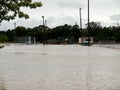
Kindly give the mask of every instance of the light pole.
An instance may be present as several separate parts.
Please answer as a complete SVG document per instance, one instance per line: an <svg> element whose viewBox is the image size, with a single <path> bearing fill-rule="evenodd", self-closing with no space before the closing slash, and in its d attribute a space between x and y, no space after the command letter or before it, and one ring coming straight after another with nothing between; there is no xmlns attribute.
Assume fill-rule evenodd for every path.
<svg viewBox="0 0 120 90"><path fill-rule="evenodd" d="M45 20L45 26L47 26L47 20Z"/></svg>
<svg viewBox="0 0 120 90"><path fill-rule="evenodd" d="M82 8L79 8L79 12L80 18L80 30L82 30L82 19L81 16L82 18L81 12Z"/></svg>
<svg viewBox="0 0 120 90"><path fill-rule="evenodd" d="M16 27L16 22L12 23L14 24L14 43L16 43L16 29L15 31Z"/></svg>
<svg viewBox="0 0 120 90"><path fill-rule="evenodd" d="M90 4L89 6L89 0L88 1L88 45L90 45L90 12L89 8Z"/></svg>
<svg viewBox="0 0 120 90"><path fill-rule="evenodd" d="M44 20L44 16L42 16L43 22L43 32L44 30L44 24L45 24Z"/></svg>
<svg viewBox="0 0 120 90"><path fill-rule="evenodd" d="M89 15L89 0L88 1L88 31L89 29L89 20L90 22Z"/></svg>
<svg viewBox="0 0 120 90"><path fill-rule="evenodd" d="M45 25L44 20L44 16L42 16L43 22L43 32L42 30L43 34L43 46L44 44L44 34L45 36L44 31L45 33L44 27L44 23Z"/></svg>

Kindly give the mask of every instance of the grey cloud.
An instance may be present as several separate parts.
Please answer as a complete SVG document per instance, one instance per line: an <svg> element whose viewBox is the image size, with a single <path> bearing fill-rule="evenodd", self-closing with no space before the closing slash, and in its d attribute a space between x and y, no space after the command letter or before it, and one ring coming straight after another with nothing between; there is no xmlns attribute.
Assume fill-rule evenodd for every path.
<svg viewBox="0 0 120 90"><path fill-rule="evenodd" d="M37 26L42 25L42 20L38 20L34 19L24 20L24 21L20 19L16 21L17 26L23 26L28 28L32 28Z"/></svg>
<svg viewBox="0 0 120 90"><path fill-rule="evenodd" d="M53 17L49 17L47 18L48 24L48 26L53 28L53 27L66 24L71 25L75 25L76 22L79 26L79 17L68 16L62 15L62 18L61 16ZM87 19L85 18L82 19L83 28L84 28L86 23L87 23Z"/></svg>
<svg viewBox="0 0 120 90"><path fill-rule="evenodd" d="M117 14L113 15L109 17L111 19L109 20L116 21L120 21L120 14Z"/></svg>
<svg viewBox="0 0 120 90"><path fill-rule="evenodd" d="M42 22L42 20L31 19L27 20L21 19L16 19L15 21L7 22L2 22L0 29L2 30L13 29L14 29L14 22L16 22L16 26L23 26L27 28L32 28L37 26L42 25L43 20ZM59 15L57 16L52 16L46 17L48 27L53 28L57 26L67 24L71 25L75 24L76 20L74 17L70 16L66 16L62 15L64 16Z"/></svg>
<svg viewBox="0 0 120 90"><path fill-rule="evenodd" d="M43 5L43 7L38 8L34 10L29 9L22 9L31 16L29 20L25 20L21 19L20 20L16 19L15 20L18 26L33 27L37 26L42 24L42 20L41 16L44 15L47 20L48 24L49 27L53 27L61 25L68 24L72 25L75 24L76 21L79 26L79 17L78 8L82 7L82 18L87 18L87 0L32 0L35 1L42 1ZM119 12L120 4L119 6L120 0L90 0L90 20L94 21L95 20L99 20L104 21L103 24L104 25L110 25L109 22L120 21L120 16L119 14L113 15L111 14L117 13ZM5 29L5 28L9 29L14 28L14 24L13 26L14 21L9 21L11 22L3 22L0 27L0 29ZM87 21L83 19L83 28ZM66 15L61 15L61 14L65 14Z"/></svg>
<svg viewBox="0 0 120 90"><path fill-rule="evenodd" d="M47 22L47 26L51 28L53 28L57 26L66 24L71 25L75 25L76 22L79 26L79 17L70 16L64 15L59 15L57 16L52 16L46 17ZM14 27L14 22L16 22L16 26L23 26L28 28L32 28L37 26L42 25L42 20L31 19L27 20L21 19L16 19L15 21L7 22L3 22L2 25L1 29L5 30L6 28L6 30L9 29L13 29ZM82 20L83 26L84 28L86 23L87 23L87 19L83 18Z"/></svg>
<svg viewBox="0 0 120 90"><path fill-rule="evenodd" d="M81 5L80 2L72 2L68 1L70 2L58 2L58 6L61 7L71 8L75 8L84 7L84 5Z"/></svg>
<svg viewBox="0 0 120 90"><path fill-rule="evenodd" d="M10 22L12 23L4 21L1 23L0 30L1 30L13 29L14 28L14 24L13 23L15 22Z"/></svg>
<svg viewBox="0 0 120 90"><path fill-rule="evenodd" d="M14 29L15 27L14 26L14 22L16 22L16 26L22 26L28 28L32 28L38 26L42 24L42 20L39 21L34 19L25 20L23 19L17 19L15 20L10 22L4 21L6 22L2 22L0 29L3 30Z"/></svg>
<svg viewBox="0 0 120 90"><path fill-rule="evenodd" d="M48 17L47 19L49 28L50 27L54 27L60 25L68 24L72 25L76 23L74 22L76 22L74 17L70 16L64 16L60 17L62 16L58 16L56 17Z"/></svg>

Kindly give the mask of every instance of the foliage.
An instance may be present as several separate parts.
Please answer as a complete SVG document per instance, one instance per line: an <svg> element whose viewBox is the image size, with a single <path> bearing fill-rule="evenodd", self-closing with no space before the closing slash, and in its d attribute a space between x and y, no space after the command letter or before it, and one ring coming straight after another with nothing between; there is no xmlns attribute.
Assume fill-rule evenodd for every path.
<svg viewBox="0 0 120 90"><path fill-rule="evenodd" d="M98 22L90 22L89 24L89 28L88 35L94 37L95 37L102 28L101 24ZM87 22L86 27L88 30L88 24Z"/></svg>
<svg viewBox="0 0 120 90"><path fill-rule="evenodd" d="M102 28L101 24L99 23L101 22L90 22L89 25L90 28L94 29L98 28ZM87 29L88 27L88 22L86 25Z"/></svg>
<svg viewBox="0 0 120 90"><path fill-rule="evenodd" d="M5 41L9 40L7 41L12 42L14 41L14 36L27 36L36 37L36 42L42 42L46 40L54 39L58 39L59 37L59 39L66 38L71 38L73 37L75 42L77 43L79 41L77 41L79 37L86 37L88 35L88 31L87 29L83 29L82 32L79 28L78 25L72 25L74 26L66 24L65 25L54 27L56 28L50 28L46 26L45 25L43 30L43 25L38 26L33 28L27 28L18 26L20 27L16 27L16 29L4 31L0 31L0 36L1 34L6 36L9 38L6 40ZM94 33L90 33L90 36L94 37L94 40L97 42L99 42L99 40L113 40L119 42L120 42L120 27L98 27L96 28L92 27L92 31L94 31Z"/></svg>
<svg viewBox="0 0 120 90"><path fill-rule="evenodd" d="M15 19L16 16L20 17L18 18L23 18L28 19L29 17L29 15L21 11L21 7L30 7L31 9L34 8L41 7L42 5L42 3L40 2L32 2L32 0L0 0L0 22L2 22L4 20L8 21L12 19Z"/></svg>
<svg viewBox="0 0 120 90"><path fill-rule="evenodd" d="M15 29L15 34L18 36L26 36L27 31L25 27L20 26Z"/></svg>
<svg viewBox="0 0 120 90"><path fill-rule="evenodd" d="M0 37L0 42L3 42L1 43L6 42L9 40L7 36L3 34L1 34Z"/></svg>

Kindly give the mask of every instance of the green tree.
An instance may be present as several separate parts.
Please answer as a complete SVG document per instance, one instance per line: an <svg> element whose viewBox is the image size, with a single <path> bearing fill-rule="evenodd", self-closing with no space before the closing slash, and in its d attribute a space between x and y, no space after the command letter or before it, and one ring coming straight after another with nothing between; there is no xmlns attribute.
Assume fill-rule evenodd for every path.
<svg viewBox="0 0 120 90"><path fill-rule="evenodd" d="M98 32L102 29L102 27L100 23L101 22L90 22L89 24L89 28L88 35L94 37L95 37ZM86 27L88 30L88 24L87 22Z"/></svg>
<svg viewBox="0 0 120 90"><path fill-rule="evenodd" d="M5 34L1 34L0 37L0 42L3 42L1 43L6 42L9 40L7 36Z"/></svg>
<svg viewBox="0 0 120 90"><path fill-rule="evenodd" d="M6 31L5 35L9 38L9 42L13 42L14 38L13 39L14 33L14 31L9 29L9 30Z"/></svg>
<svg viewBox="0 0 120 90"><path fill-rule="evenodd" d="M90 22L89 24L90 28L95 28L93 29L98 28L102 28L102 27L100 23L101 22ZM88 27L88 22L86 25L87 29Z"/></svg>
<svg viewBox="0 0 120 90"><path fill-rule="evenodd" d="M30 7L31 9L34 8L41 7L42 5L42 3L40 2L32 2L32 0L0 0L0 22L2 22L4 20L8 21L12 19L15 19L16 16L20 17L18 18L23 18L28 19L29 17L29 15L24 12L21 11L21 7Z"/></svg>
<svg viewBox="0 0 120 90"><path fill-rule="evenodd" d="M75 38L75 41L77 44L78 40L79 36L80 38L80 30L78 25L74 25L74 27L73 25L70 33L71 35L70 36Z"/></svg>
<svg viewBox="0 0 120 90"><path fill-rule="evenodd" d="M19 36L26 36L26 32L27 34L26 29L27 28L20 26L16 28L15 31L16 35Z"/></svg>

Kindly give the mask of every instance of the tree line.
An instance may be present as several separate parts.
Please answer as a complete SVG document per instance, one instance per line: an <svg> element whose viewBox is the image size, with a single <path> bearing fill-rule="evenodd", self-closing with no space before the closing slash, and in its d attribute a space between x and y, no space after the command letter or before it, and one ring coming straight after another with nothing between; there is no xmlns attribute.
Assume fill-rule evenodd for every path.
<svg viewBox="0 0 120 90"><path fill-rule="evenodd" d="M14 42L14 39L18 37L26 37L24 36L28 37L29 36L34 37L36 38L36 42L38 42L42 43L44 41L51 39L55 39L61 37L74 37L75 44L76 43L78 42L78 38L81 37L88 37L86 36L94 37L94 41L97 42L100 40L104 40L108 39L109 40L113 40L117 42L120 42L120 27L114 27L116 26L110 27L112 26L108 27L103 27L99 24L101 23L94 22L90 22L89 32L87 28L87 24L86 23L86 28L81 30L78 25L69 25L67 24L55 27L56 28L50 28L46 26L40 25L36 27L32 28L26 28L22 26L19 26L14 29L10 30L10 29L6 31L2 30L0 32L0 42Z"/></svg>

